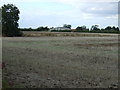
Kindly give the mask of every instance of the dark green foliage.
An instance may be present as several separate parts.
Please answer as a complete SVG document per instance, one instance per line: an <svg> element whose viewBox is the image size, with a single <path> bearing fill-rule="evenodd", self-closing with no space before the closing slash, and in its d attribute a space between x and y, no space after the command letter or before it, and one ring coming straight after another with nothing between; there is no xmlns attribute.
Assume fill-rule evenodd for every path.
<svg viewBox="0 0 120 90"><path fill-rule="evenodd" d="M50 29L47 27L39 27L34 31L48 31Z"/></svg>
<svg viewBox="0 0 120 90"><path fill-rule="evenodd" d="M50 32L73 32L70 30L53 30Z"/></svg>
<svg viewBox="0 0 120 90"><path fill-rule="evenodd" d="M104 29L106 30L111 30L112 28L113 27L109 26Z"/></svg>
<svg viewBox="0 0 120 90"><path fill-rule="evenodd" d="M20 31L34 31L34 29L30 28L19 28Z"/></svg>
<svg viewBox="0 0 120 90"><path fill-rule="evenodd" d="M119 31L119 28L114 26L113 27L109 26L105 28L105 30L110 31Z"/></svg>
<svg viewBox="0 0 120 90"><path fill-rule="evenodd" d="M18 24L19 16L20 12L18 8L12 4L6 4L8 5L3 5L2 8L2 35L5 36L21 36L22 34L18 28L19 25Z"/></svg>
<svg viewBox="0 0 120 90"><path fill-rule="evenodd" d="M81 31L82 31L82 27L79 26L75 29Z"/></svg>
<svg viewBox="0 0 120 90"><path fill-rule="evenodd" d="M86 28L84 27L86 26L80 26L82 27L79 26L76 28L74 32L80 32L93 33L120 33L120 31L118 27L112 26L114 27L108 26L104 29L103 28L101 29L98 28L98 25L94 25L90 28L92 29L90 30Z"/></svg>
<svg viewBox="0 0 120 90"><path fill-rule="evenodd" d="M66 28L72 29L70 28L73 26L70 25L64 24L63 27Z"/></svg>
<svg viewBox="0 0 120 90"><path fill-rule="evenodd" d="M41 26L41 27L36 28L38 29L26 28L21 28L18 30L25 31L49 31L49 29L50 28L46 27Z"/></svg>
<svg viewBox="0 0 120 90"><path fill-rule="evenodd" d="M98 29L99 25L92 25L91 30L92 31L100 31L100 30L99 27Z"/></svg>
<svg viewBox="0 0 120 90"><path fill-rule="evenodd" d="M87 26L78 26L75 31L76 32L88 32L90 30L85 27Z"/></svg>

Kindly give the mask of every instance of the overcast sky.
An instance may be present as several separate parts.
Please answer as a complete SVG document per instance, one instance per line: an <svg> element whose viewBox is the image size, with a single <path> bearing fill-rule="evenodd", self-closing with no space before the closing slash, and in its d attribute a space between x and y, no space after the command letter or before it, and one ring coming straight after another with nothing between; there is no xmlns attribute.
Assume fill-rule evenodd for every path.
<svg viewBox="0 0 120 90"><path fill-rule="evenodd" d="M106 3L105 0L2 0L2 1L0 0L0 6L1 6L4 4L8 4L8 3L16 5L19 9L20 10L20 14L19 27L26 28L24 27L29 27L36 28L42 26L54 27L61 26L64 24L71 24L72 26L72 28L76 28L78 26L86 25L89 29L92 25L96 24L100 25L101 29L103 26L103 28L109 25L113 26L118 26L118 0L106 0Z"/></svg>

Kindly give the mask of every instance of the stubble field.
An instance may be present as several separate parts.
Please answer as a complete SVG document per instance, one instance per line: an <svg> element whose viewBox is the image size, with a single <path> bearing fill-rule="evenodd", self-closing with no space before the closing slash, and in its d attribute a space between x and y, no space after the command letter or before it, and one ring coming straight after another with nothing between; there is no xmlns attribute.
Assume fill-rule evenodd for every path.
<svg viewBox="0 0 120 90"><path fill-rule="evenodd" d="M3 46L2 51L3 56L2 59L4 63L5 61L6 66L3 70L3 80L7 81L9 83L10 87L17 88L28 88L26 87L33 88L85 88L103 88L114 87L114 88L118 86L118 35L110 35L108 36L86 36L82 37L80 36L72 37L74 36L60 37L8 37L3 37L3 43L2 41Z"/></svg>

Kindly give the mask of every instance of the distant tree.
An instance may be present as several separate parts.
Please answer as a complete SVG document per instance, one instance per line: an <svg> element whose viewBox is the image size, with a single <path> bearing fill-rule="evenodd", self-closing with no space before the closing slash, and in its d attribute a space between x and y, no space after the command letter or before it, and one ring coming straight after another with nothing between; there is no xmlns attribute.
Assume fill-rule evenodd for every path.
<svg viewBox="0 0 120 90"><path fill-rule="evenodd" d="M105 30L110 31L119 31L119 28L114 26L113 27L109 26L108 25L105 29Z"/></svg>
<svg viewBox="0 0 120 90"><path fill-rule="evenodd" d="M76 29L76 30L81 31L89 31L89 29L84 25L82 26L78 26Z"/></svg>
<svg viewBox="0 0 120 90"><path fill-rule="evenodd" d="M114 30L116 30L116 27L114 26L111 28Z"/></svg>
<svg viewBox="0 0 120 90"><path fill-rule="evenodd" d="M120 31L118 27L117 26L116 31Z"/></svg>
<svg viewBox="0 0 120 90"><path fill-rule="evenodd" d="M119 28L114 26L113 27L112 29L115 31L119 31Z"/></svg>
<svg viewBox="0 0 120 90"><path fill-rule="evenodd" d="M101 28L101 31L104 31L106 29Z"/></svg>
<svg viewBox="0 0 120 90"><path fill-rule="evenodd" d="M82 27L79 26L75 29L78 30L82 30Z"/></svg>
<svg viewBox="0 0 120 90"><path fill-rule="evenodd" d="M92 25L91 30L91 31L100 30L98 27L100 26L98 25Z"/></svg>
<svg viewBox="0 0 120 90"><path fill-rule="evenodd" d="M30 27L29 29L28 27L28 31L32 31L34 30Z"/></svg>
<svg viewBox="0 0 120 90"><path fill-rule="evenodd" d="M38 31L48 31L50 29L46 26L47 27L40 26L42 27L38 27L37 30Z"/></svg>
<svg viewBox="0 0 120 90"><path fill-rule="evenodd" d="M48 31L50 29L47 27L48 26L44 27L44 31Z"/></svg>
<svg viewBox="0 0 120 90"><path fill-rule="evenodd" d="M111 26L107 26L107 27L104 29L109 31L113 29L112 28Z"/></svg>
<svg viewBox="0 0 120 90"><path fill-rule="evenodd" d="M39 28L38 26L37 31L43 31L44 29L44 27L42 26L40 27Z"/></svg>
<svg viewBox="0 0 120 90"><path fill-rule="evenodd" d="M70 30L72 26L70 25L64 24L63 27L68 28L70 28Z"/></svg>
<svg viewBox="0 0 120 90"><path fill-rule="evenodd" d="M3 36L21 36L22 34L20 31L20 29L18 29L19 24L18 23L20 11L19 10L15 5L11 4L6 4L8 5L3 5L2 8L2 32Z"/></svg>
<svg viewBox="0 0 120 90"><path fill-rule="evenodd" d="M86 30L87 29L85 25L81 26L82 28L82 30Z"/></svg>

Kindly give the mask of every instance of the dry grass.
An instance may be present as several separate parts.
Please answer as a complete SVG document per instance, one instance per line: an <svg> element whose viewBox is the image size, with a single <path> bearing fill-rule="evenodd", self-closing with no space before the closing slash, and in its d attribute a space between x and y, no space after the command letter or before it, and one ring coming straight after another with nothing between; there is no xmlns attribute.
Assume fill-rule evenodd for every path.
<svg viewBox="0 0 120 90"><path fill-rule="evenodd" d="M114 36L112 37L117 36L117 34L113 34L99 33L85 33L71 32L46 32L32 31L23 31L25 37L40 37L45 36L49 37L47 36L51 37L55 37L68 36L76 37L81 36L91 36L91 37L95 36L99 37L98 36L104 37L107 36L105 37L111 36L109 37Z"/></svg>
<svg viewBox="0 0 120 90"><path fill-rule="evenodd" d="M73 44L76 46L80 46L89 47L93 46L91 47L97 47L95 46L99 47L99 46L103 47L110 46L114 47L118 46L118 43L104 43L100 44Z"/></svg>
<svg viewBox="0 0 120 90"><path fill-rule="evenodd" d="M3 60L6 64L6 69L3 70L3 79L8 80L12 87L23 87L35 88L33 87L40 88L56 88L54 87L61 88L98 88L117 87L118 85L118 47L117 43L118 41L118 36L106 37L72 37L68 36L70 37L13 37L9 38L5 37L3 39Z"/></svg>

